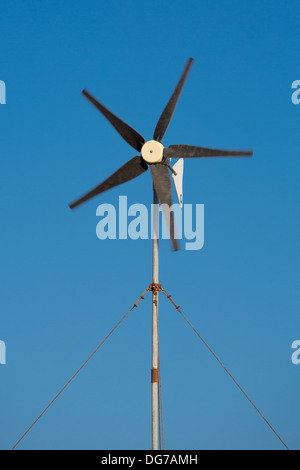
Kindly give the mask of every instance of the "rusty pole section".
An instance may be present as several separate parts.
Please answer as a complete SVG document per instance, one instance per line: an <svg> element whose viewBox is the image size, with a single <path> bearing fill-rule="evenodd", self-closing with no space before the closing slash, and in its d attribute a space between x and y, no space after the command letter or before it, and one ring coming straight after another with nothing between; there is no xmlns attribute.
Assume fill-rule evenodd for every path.
<svg viewBox="0 0 300 470"><path fill-rule="evenodd" d="M152 450L158 450L158 417L159 413L158 404L158 291L154 286L158 285L159 271L159 213L158 198L156 192L153 187L153 215L152 213L153 221L153 273L152 296L152 364L151 375L152 397Z"/></svg>

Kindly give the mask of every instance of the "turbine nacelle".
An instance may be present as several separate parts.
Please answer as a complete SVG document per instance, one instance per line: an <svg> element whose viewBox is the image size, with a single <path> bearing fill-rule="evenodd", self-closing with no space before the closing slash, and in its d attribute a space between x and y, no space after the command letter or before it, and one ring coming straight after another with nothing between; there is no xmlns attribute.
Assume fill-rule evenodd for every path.
<svg viewBox="0 0 300 470"><path fill-rule="evenodd" d="M155 140L151 140L144 143L141 150L141 154L146 163L151 164L155 163L159 163L163 160L163 156L164 148L165 148L162 143Z"/></svg>

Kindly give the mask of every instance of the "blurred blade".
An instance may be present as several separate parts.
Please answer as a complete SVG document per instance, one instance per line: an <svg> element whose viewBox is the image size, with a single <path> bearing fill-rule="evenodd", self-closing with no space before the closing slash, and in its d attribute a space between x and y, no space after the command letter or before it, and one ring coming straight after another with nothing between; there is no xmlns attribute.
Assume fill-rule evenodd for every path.
<svg viewBox="0 0 300 470"><path fill-rule="evenodd" d="M149 168L140 156L136 156L125 164L112 175L99 185L79 199L68 205L72 209L73 209L85 202L102 193L114 187L122 184L135 178L146 171Z"/></svg>
<svg viewBox="0 0 300 470"><path fill-rule="evenodd" d="M191 158L214 157L250 157L253 155L253 151L227 150L212 149L201 147L192 146L186 145L170 145L164 152L164 156L167 158Z"/></svg>
<svg viewBox="0 0 300 470"><path fill-rule="evenodd" d="M123 138L128 144L138 151L140 151L145 141L143 137L127 124L115 115L105 107L95 98L86 90L83 90L82 93L106 118Z"/></svg>
<svg viewBox="0 0 300 470"><path fill-rule="evenodd" d="M188 74L190 68L194 60L191 57L188 61L186 66L176 87L170 99L161 115L154 132L153 137L154 140L161 141L168 127L176 106L178 100L182 89Z"/></svg>
<svg viewBox="0 0 300 470"><path fill-rule="evenodd" d="M156 192L159 200L161 204L165 204L171 207L172 205L171 182L169 171L168 167L163 164L160 163L156 164L151 164L150 169L152 176L154 189ZM172 242L173 248L175 251L179 250L178 242L175 238L174 231L174 214L170 210L170 218L169 215L169 211L166 210L166 208L162 207L165 217L166 222L170 233L170 237Z"/></svg>

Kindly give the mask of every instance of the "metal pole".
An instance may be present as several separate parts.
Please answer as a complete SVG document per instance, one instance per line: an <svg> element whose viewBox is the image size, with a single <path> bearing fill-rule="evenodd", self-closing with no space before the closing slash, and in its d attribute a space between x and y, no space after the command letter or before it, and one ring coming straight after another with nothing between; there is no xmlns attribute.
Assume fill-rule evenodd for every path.
<svg viewBox="0 0 300 470"><path fill-rule="evenodd" d="M152 321L152 368L151 372L152 392L152 450L158 450L158 379L159 381L158 374L158 291L154 285L158 284L159 262L159 219L158 198L156 192L153 187L153 274Z"/></svg>

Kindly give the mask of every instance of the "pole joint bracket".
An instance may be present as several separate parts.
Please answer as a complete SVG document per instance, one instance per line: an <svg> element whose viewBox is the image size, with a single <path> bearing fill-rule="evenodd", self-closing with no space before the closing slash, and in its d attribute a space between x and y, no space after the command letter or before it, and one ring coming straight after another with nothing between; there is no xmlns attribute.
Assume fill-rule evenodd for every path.
<svg viewBox="0 0 300 470"><path fill-rule="evenodd" d="M162 284L154 283L153 284L149 284L149 290L153 291L154 293L158 293L157 292L162 290Z"/></svg>

